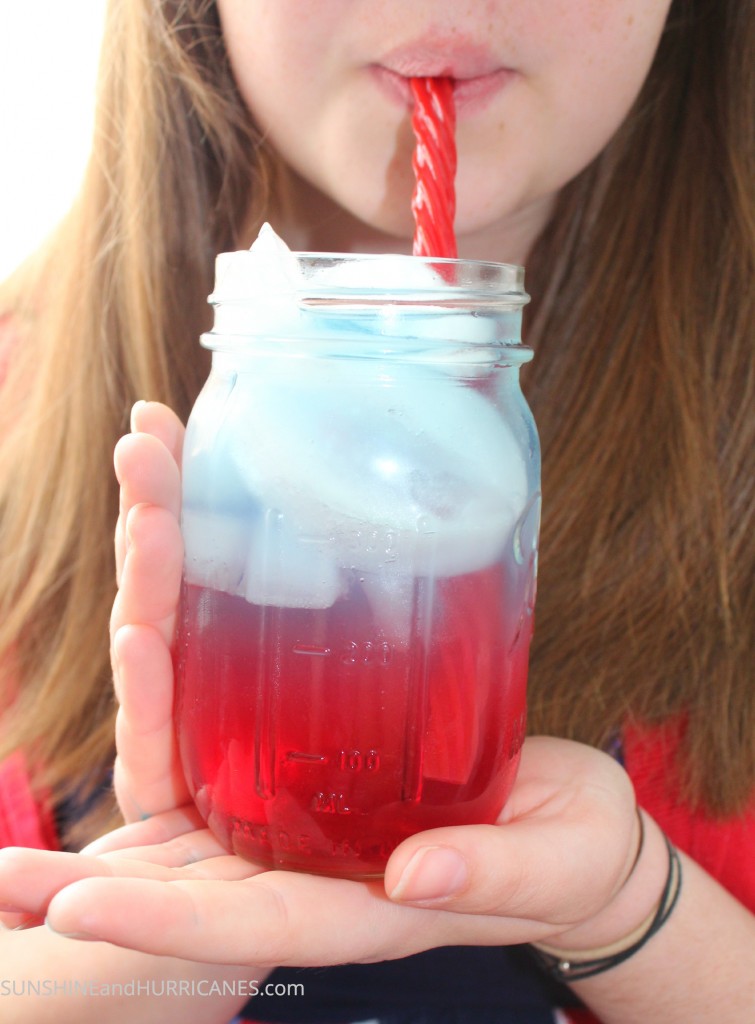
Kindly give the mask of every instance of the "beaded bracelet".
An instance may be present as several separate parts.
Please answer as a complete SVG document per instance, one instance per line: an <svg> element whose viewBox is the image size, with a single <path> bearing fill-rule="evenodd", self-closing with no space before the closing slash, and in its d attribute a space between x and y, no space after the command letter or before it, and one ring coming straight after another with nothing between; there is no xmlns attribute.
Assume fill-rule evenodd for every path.
<svg viewBox="0 0 755 1024"><path fill-rule="evenodd" d="M669 860L668 875L658 905L640 926L622 939L608 946L582 951L566 951L540 944L530 946L541 967L550 975L560 981L567 982L591 977L609 970L633 956L657 933L669 918L679 898L682 882L681 863L676 849L664 834Z"/></svg>

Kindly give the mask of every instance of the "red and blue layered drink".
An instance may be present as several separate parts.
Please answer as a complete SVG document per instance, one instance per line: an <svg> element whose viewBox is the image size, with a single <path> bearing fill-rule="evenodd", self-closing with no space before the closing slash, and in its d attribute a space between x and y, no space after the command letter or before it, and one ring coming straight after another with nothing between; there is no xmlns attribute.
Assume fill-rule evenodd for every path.
<svg viewBox="0 0 755 1024"><path fill-rule="evenodd" d="M520 342L521 307L526 300L520 267L411 257L291 254L268 234L251 251L220 256L214 295L215 326L202 340L213 352L212 371L191 415L185 444L183 528L186 550L179 633L176 642L177 728L186 778L201 813L229 850L267 865L350 876L378 875L395 846L412 833L441 825L495 821L513 784L525 730L527 662L533 619L539 503L539 450L534 424L518 385L519 366L532 355Z"/></svg>

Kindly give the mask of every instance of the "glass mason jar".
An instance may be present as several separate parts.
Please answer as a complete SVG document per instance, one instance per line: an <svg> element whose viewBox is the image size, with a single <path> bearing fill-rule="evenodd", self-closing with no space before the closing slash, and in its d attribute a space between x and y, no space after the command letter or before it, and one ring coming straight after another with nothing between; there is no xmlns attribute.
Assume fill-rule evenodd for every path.
<svg viewBox="0 0 755 1024"><path fill-rule="evenodd" d="M236 288L239 263L212 296L216 322L201 342L212 350L212 370L188 421L183 467L185 564L175 661L177 680L176 723L183 766L192 795L209 826L229 850L262 864L352 877L381 874L392 849L410 834L440 825L495 822L513 784L525 731L527 660L533 621L539 512L539 448L534 422L519 387L519 368L532 354L520 341L521 311L526 300L521 267L480 262L380 256L293 254L299 276L295 295L258 311Z"/></svg>

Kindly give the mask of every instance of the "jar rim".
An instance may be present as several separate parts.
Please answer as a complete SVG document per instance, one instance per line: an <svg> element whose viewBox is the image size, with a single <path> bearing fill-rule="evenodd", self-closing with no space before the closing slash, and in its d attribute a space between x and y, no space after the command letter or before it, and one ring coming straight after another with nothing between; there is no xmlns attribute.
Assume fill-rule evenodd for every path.
<svg viewBox="0 0 755 1024"><path fill-rule="evenodd" d="M463 300L494 307L500 304L525 305L530 298L524 289L524 269L521 265L468 259L422 257L404 254L360 253L293 252L289 255L297 269L286 282L288 290L295 293L298 302L304 304L330 299L369 304L396 301L401 304L424 303L442 304L441 295L456 303ZM254 254L245 249L238 252L218 254L217 261L216 285L208 300L213 305L246 301L248 297L243 286L245 262L251 274L258 269Z"/></svg>
<svg viewBox="0 0 755 1024"><path fill-rule="evenodd" d="M313 251L292 251L291 255L304 266L319 264L389 262L418 265L478 268L484 272L484 268L490 268L491 272L504 270L523 277L524 267L520 264L455 257L418 256L405 253L369 253Z"/></svg>

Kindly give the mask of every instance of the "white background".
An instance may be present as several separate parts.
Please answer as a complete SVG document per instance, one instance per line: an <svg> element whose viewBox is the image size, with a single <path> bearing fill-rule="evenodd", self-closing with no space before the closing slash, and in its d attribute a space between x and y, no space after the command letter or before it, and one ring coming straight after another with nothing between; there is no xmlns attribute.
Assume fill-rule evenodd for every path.
<svg viewBox="0 0 755 1024"><path fill-rule="evenodd" d="M0 0L0 280L41 242L67 208L76 194L90 145L94 102L94 88L105 5L105 0Z"/></svg>

